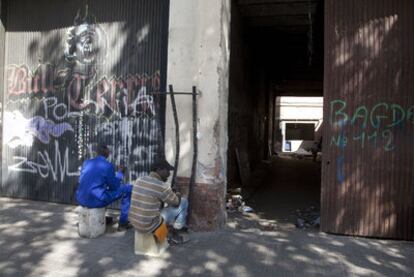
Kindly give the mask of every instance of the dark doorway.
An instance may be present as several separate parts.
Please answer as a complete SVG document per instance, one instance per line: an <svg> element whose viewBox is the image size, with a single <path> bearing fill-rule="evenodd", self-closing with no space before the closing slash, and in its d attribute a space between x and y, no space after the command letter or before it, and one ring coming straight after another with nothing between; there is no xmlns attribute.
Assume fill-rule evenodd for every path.
<svg viewBox="0 0 414 277"><path fill-rule="evenodd" d="M228 189L241 188L246 202L260 217L281 223L296 224L299 214L308 212L317 215L320 203L321 174L320 151L322 116L315 118L306 114L307 109L318 109L322 115L323 79L323 14L324 4L322 0L295 1L281 0L232 0L232 9L229 114L228 181ZM285 118L283 112L285 102L293 108L293 116ZM283 97L292 97L295 101L285 101ZM304 141L311 142L308 146Z"/></svg>

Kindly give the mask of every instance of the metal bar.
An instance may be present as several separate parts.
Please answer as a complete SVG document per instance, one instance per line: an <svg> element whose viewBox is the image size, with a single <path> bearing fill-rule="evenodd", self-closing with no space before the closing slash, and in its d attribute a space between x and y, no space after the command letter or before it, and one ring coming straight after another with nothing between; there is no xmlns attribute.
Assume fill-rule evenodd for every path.
<svg viewBox="0 0 414 277"><path fill-rule="evenodd" d="M162 92L156 91L158 92L148 92L148 94L159 95L167 95L171 93L169 92ZM175 96L176 95L193 95L193 93L191 92L173 92ZM197 93L196 93L196 95L202 95Z"/></svg>
<svg viewBox="0 0 414 277"><path fill-rule="evenodd" d="M176 151L175 158L173 175L171 183L171 187L175 190L176 184L176 178L179 164L180 148L180 147L179 124L177 110L173 89L173 85L169 85L170 97L172 108L173 115L175 127L176 145Z"/></svg>
<svg viewBox="0 0 414 277"><path fill-rule="evenodd" d="M197 111L197 90L195 86L193 86L192 90L193 92L192 101L193 131L193 156L191 174L189 186L189 194L188 192L189 204L188 210L189 218L191 215L191 197L193 193L194 183L195 183L196 171L198 153L197 134L198 130L197 129L197 116L198 118Z"/></svg>

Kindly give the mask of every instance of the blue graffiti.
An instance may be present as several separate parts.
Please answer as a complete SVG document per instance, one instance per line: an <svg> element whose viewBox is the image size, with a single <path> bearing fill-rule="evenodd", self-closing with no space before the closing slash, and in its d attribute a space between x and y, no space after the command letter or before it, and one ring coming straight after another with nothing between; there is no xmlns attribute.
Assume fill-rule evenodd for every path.
<svg viewBox="0 0 414 277"><path fill-rule="evenodd" d="M47 145L50 141L50 135L56 138L60 136L67 131L74 131L71 125L65 122L63 123L55 123L51 120L47 120L40 116L36 116L28 120L27 130L31 133L43 143Z"/></svg>
<svg viewBox="0 0 414 277"><path fill-rule="evenodd" d="M344 151L347 141L346 137L344 133L344 128L347 123L347 119L342 119L337 122L340 131L340 135L338 141L338 146L340 150L340 154L337 159L337 179L340 184L343 184L345 180L344 169L345 155Z"/></svg>
<svg viewBox="0 0 414 277"><path fill-rule="evenodd" d="M351 129L348 138L341 133L338 135L333 135L331 139L331 145L335 145L340 148L346 146L341 142L358 142L362 149L367 145L371 145L375 147L382 147L386 152L396 150L395 137L394 132L406 132L410 125L407 123L414 123L414 105L407 108L395 103L389 103L381 102L377 103L371 108L364 105L358 106L350 112L346 111L347 103L339 98L330 102L330 107L329 122L331 126L339 126L339 130L344 124L342 123L348 123Z"/></svg>
<svg viewBox="0 0 414 277"><path fill-rule="evenodd" d="M341 185L345 181L344 168L344 164L345 158L343 152L337 159L337 180Z"/></svg>
<svg viewBox="0 0 414 277"><path fill-rule="evenodd" d="M377 103L371 108L364 105L359 106L350 112L345 110L348 108L346 102L339 99L330 101L330 106L329 121L331 125L335 125L340 121L350 121L351 126L359 126L363 129L367 129L369 127L376 129L388 129L408 123L414 123L414 106L404 107L396 103L389 103L381 102Z"/></svg>

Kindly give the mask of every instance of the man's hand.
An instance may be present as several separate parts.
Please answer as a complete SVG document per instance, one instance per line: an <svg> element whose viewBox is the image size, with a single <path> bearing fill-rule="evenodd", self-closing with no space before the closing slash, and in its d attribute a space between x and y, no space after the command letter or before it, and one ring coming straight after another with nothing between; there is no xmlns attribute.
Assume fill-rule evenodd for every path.
<svg viewBox="0 0 414 277"><path fill-rule="evenodd" d="M181 201L181 193L180 192L176 192L175 194L178 198L179 199L177 207L180 205Z"/></svg>
<svg viewBox="0 0 414 277"><path fill-rule="evenodd" d="M117 166L116 178L120 179L121 181L122 182L127 168L126 168L124 164L121 164Z"/></svg>
<svg viewBox="0 0 414 277"><path fill-rule="evenodd" d="M125 174L126 170L127 170L127 167L123 164L119 164L121 165L118 165L117 171L123 173L121 174Z"/></svg>

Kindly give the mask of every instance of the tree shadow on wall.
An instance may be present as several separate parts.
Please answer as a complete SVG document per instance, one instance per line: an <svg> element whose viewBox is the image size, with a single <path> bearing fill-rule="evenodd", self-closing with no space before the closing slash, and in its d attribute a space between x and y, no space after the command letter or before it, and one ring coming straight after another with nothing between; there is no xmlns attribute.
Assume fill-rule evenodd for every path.
<svg viewBox="0 0 414 277"><path fill-rule="evenodd" d="M411 72L408 64L413 62L411 53L412 43L409 37L412 20L408 11L413 9L413 3L409 1L398 1L378 6L377 1L367 1L362 4L351 5L346 1L328 1L326 10L328 14L326 48L325 89L325 122L332 122L332 100L339 99L346 101L346 106L343 111L349 114L349 120L341 123L341 117L333 118L334 123L325 129L323 170L322 209L325 213L322 218L322 225L325 231L355 235L409 239L414 239L414 229L408 218L414 212L411 199L414 193L410 180L414 177L409 169L412 165L412 152L407 143L413 136L412 123L408 117L398 124L390 127L392 123L391 104L397 104L407 109L414 104L412 93L413 85L409 76ZM389 106L374 110L373 118L366 118L360 109L359 117L351 118L357 111L357 106L365 106L370 113L376 105L383 103ZM336 140L341 134L347 138L347 142ZM376 116L386 115L380 119ZM367 119L365 127L363 118Z"/></svg>
<svg viewBox="0 0 414 277"><path fill-rule="evenodd" d="M168 14L168 1L127 1L121 5L116 1L52 1L45 0L37 2L15 1L9 3L6 27L8 32L6 65L8 82L5 100L5 111L9 120L5 122L5 128L12 130L14 126L20 126L19 130L11 135L15 143L12 148L9 140L5 142L2 195L50 201L61 203L76 203L73 194L76 189L80 166L83 160L93 156L93 148L99 143L106 143L111 147L113 163L126 165L128 169L124 182L132 182L138 177L147 172L152 161L158 156L164 155L164 142L163 135L165 98L159 95L150 95L151 91L165 90L167 22ZM29 11L34 16L30 22L15 19ZM60 15L61 10L67 11Z"/></svg>

